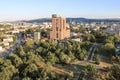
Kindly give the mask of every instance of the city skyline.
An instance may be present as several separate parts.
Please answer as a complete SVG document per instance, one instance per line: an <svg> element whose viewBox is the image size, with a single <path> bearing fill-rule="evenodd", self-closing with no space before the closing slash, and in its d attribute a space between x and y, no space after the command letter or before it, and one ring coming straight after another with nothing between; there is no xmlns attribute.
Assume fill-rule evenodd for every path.
<svg viewBox="0 0 120 80"><path fill-rule="evenodd" d="M5 1L1 1L0 10L1 10L0 17L0 21L6 21L23 20L27 20L31 19L44 18L44 17L49 18L51 17L51 14L59 14L63 17L77 17L94 18L120 18L120 11L118 10L120 7L119 5L120 1L116 0L89 0L91 1L85 0L73 0L75 1L62 0L58 1L54 0L47 0L43 1L39 0L34 1L32 0L24 0L26 1L21 0L17 1L18 0L13 0L7 1L9 0L3 0Z"/></svg>

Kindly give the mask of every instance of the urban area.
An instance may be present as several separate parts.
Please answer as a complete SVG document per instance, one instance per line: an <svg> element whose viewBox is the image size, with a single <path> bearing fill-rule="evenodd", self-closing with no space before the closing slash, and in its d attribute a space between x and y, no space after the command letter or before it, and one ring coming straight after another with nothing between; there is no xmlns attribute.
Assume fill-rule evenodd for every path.
<svg viewBox="0 0 120 80"><path fill-rule="evenodd" d="M57 14L53 14L50 18L46 18L38 20L26 21L5 22L1 22L0 25L0 80L120 80L120 21L118 20L87 20L86 18L86 22L83 18L83 22L80 18L64 18Z"/></svg>

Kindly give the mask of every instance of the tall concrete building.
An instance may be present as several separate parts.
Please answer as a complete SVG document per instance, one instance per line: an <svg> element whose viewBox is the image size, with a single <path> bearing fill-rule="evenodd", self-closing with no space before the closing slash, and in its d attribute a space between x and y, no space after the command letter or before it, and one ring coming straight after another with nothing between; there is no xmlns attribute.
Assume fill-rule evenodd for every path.
<svg viewBox="0 0 120 80"><path fill-rule="evenodd" d="M41 36L40 32L34 32L34 39L40 39L41 37Z"/></svg>
<svg viewBox="0 0 120 80"><path fill-rule="evenodd" d="M66 19L59 16L60 15L53 14L52 17L52 28L50 34L50 39L53 40L62 40L70 37L70 28L66 26Z"/></svg>

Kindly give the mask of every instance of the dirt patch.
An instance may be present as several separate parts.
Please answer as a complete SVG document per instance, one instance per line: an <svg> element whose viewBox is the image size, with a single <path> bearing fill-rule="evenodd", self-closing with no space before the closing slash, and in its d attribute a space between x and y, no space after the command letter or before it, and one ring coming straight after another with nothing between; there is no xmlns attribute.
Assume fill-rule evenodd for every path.
<svg viewBox="0 0 120 80"><path fill-rule="evenodd" d="M108 67L112 66L112 65L109 58L108 58L104 56L100 55L100 60L101 58L100 64L98 66L102 68L104 67Z"/></svg>
<svg viewBox="0 0 120 80"><path fill-rule="evenodd" d="M71 75L69 74L73 72L72 71L68 69L66 69L66 68L62 66L57 64L58 65L51 65L47 67L50 69L48 70L53 71L58 74L63 75ZM44 62L41 62L37 63L38 66L42 68L45 68L43 67L47 66Z"/></svg>

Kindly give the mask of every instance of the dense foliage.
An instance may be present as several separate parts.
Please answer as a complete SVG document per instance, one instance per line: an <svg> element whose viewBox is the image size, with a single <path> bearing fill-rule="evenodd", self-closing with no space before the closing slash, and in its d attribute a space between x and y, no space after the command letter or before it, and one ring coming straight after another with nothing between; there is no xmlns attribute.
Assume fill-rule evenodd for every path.
<svg viewBox="0 0 120 80"><path fill-rule="evenodd" d="M71 75L67 75L55 74L55 72L54 71L50 71L49 66L52 65L56 64L60 64L65 65L63 64L68 64L77 60L83 60L87 54L86 51L86 50L89 45L85 43L81 44L78 42L72 41L72 40L64 42L49 42L51 41L43 42L36 42L32 40L29 40L27 41L17 48L15 53L11 53L7 58L8 59L0 59L0 80L10 80L14 78L19 78L25 80L33 79L34 80L47 80L45 79L52 80L61 80L67 78L71 79L72 77ZM45 67L41 67L37 64L40 64L42 61L45 64L49 64ZM82 45L82 49L81 47ZM66 76L68 77L65 77Z"/></svg>

